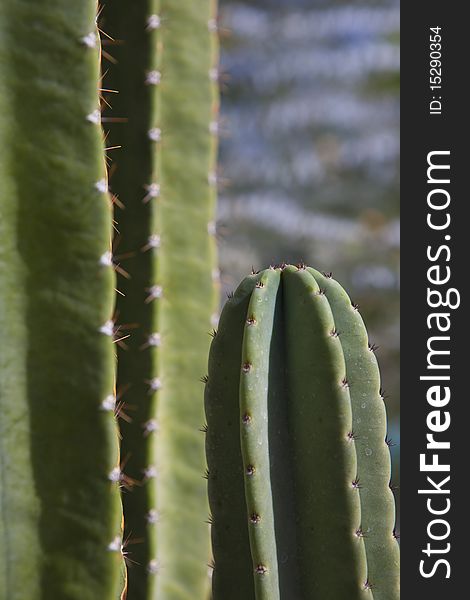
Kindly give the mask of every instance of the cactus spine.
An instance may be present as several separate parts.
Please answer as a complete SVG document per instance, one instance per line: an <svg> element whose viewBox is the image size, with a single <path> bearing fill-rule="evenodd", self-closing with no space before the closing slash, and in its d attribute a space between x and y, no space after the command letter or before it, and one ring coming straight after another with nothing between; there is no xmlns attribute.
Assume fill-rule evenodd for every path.
<svg viewBox="0 0 470 600"><path fill-rule="evenodd" d="M212 536L215 564L212 599L311 600L330 598L337 600L399 600L398 545L394 535L394 498L389 488L390 458L386 438L386 414L380 391L379 371L361 317L339 284L311 268L287 266L281 269L272 269L247 277L223 309L219 329L211 347L206 395L208 483L212 520Z"/></svg>
<svg viewBox="0 0 470 600"><path fill-rule="evenodd" d="M123 144L123 149L115 155L117 167L111 180L112 189L126 209L115 211L120 242L118 254L135 253L123 266L131 277L118 282L124 295L118 299L119 320L134 327L124 349L119 352L118 389L126 390L124 399L133 423L122 422L122 445L127 477L142 484L123 494L126 534L140 543L130 546L131 557L136 563L129 570L128 600L156 598L160 600L206 598L209 585L207 564L210 558L207 497L201 479L205 466L204 441L199 430L204 419L199 378L204 372L210 339L207 333L216 323L218 303L218 276L215 245L216 156L218 108L216 6L214 0L159 0L118 7L114 5L103 13L106 33L125 42L111 52L119 60L116 66L110 65L107 86L119 90L119 96L110 99L115 117L128 117L128 125L112 125L110 144Z"/></svg>
<svg viewBox="0 0 470 600"><path fill-rule="evenodd" d="M110 259L111 205L107 192L102 133L99 122L99 39L95 24L96 0L32 0L0 3L0 144L2 148L0 158L0 325L6 341L0 352L0 537L3 543L0 564L0 599L31 600L48 597L66 600L117 600L122 590L120 470L118 444L114 415L114 362L113 337L114 273Z"/></svg>

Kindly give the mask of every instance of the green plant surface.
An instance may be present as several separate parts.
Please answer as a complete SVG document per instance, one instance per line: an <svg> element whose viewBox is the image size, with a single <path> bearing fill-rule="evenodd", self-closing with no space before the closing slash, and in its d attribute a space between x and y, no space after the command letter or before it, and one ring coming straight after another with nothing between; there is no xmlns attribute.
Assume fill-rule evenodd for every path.
<svg viewBox="0 0 470 600"><path fill-rule="evenodd" d="M0 538L2 542L0 565L0 598L7 600L116 600L122 591L121 517L119 452L114 413L113 289L115 276L110 257L111 207L107 191L102 132L95 115L99 105L99 40L95 26L96 1L21 0L0 2L0 325L4 339L0 353Z"/></svg>
<svg viewBox="0 0 470 600"><path fill-rule="evenodd" d="M386 416L379 385L379 370L361 318L342 288L334 280L302 265L272 269L247 277L223 309L219 329L211 348L205 399L207 423L206 445L214 559L213 600L237 598L241 588L247 600L316 600L330 598L398 600L398 545L394 536L394 500L389 488L390 460L386 437Z"/></svg>
<svg viewBox="0 0 470 600"><path fill-rule="evenodd" d="M147 136L150 116L150 90L145 81L151 49L150 36L146 29L149 10L149 2L119 2L107 0L104 4L99 23L102 30L104 82L103 87L113 92L106 93L103 105L103 124L108 133L107 146L121 146L110 152L110 189L116 196L115 211L116 231L114 245L115 260L122 270L117 282L116 309L120 326L119 337L127 337L118 346L117 386L123 467L127 480L123 493L126 551L128 555L128 600L146 599L150 574L147 568L151 560L147 531L151 524L148 485L139 485L148 463L148 445L150 433L142 425L153 422L155 406L149 393L148 383L152 376L152 359L147 344L149 335L156 330L153 304L145 302L146 292L152 285L152 264L156 251L151 244L153 202L142 202L148 191L143 187L151 182L151 143Z"/></svg>
<svg viewBox="0 0 470 600"><path fill-rule="evenodd" d="M392 600L399 597L399 547L395 538L389 534L395 526L395 504L390 485L390 454L388 446L386 409L383 401L380 383L380 375L373 347L369 343L367 332L360 314L358 310L351 310L351 300L343 288L334 280L313 269L307 269L323 290L328 301L340 336L341 344L344 356L352 410L352 430L356 436L357 476L360 486L361 516L361 528L363 532L368 564L368 577L374 584L373 592L375 600Z"/></svg>
<svg viewBox="0 0 470 600"><path fill-rule="evenodd" d="M136 483L123 497L130 564L128 599L182 600L206 597L210 584L208 569L210 554L207 495L202 477L205 469L204 438L199 431L204 421L200 379L205 371L210 340L208 333L218 320L218 276L215 239L216 166L218 110L216 4L211 0L198 2L161 0L127 5L107 2L103 14L103 29L120 43L109 51L118 61L109 67L106 86L120 92L108 97L113 109L105 114L128 118L128 123L111 125L110 145L123 145L117 153L110 186L125 208L115 210L118 233L116 254L131 257L121 264L130 276L119 280L118 312L124 335L130 326L126 347L119 351L118 386L132 423L122 422L122 449L126 475Z"/></svg>
<svg viewBox="0 0 470 600"><path fill-rule="evenodd" d="M278 597L279 584L278 575L275 568L271 568L267 576L261 573L269 565L277 565L277 553L274 520L274 506L272 501L269 447L267 442L269 435L269 387L271 346L277 295L280 281L280 271L273 270L264 272L259 280L259 286L254 288L248 309L247 322L243 339L241 373L239 387L241 416L245 421L250 420L241 430L241 447L244 467L246 504L249 516L248 521L254 525L249 528L250 545L255 572L260 575L255 578L255 595L261 599L274 599Z"/></svg>
<svg viewBox="0 0 470 600"><path fill-rule="evenodd" d="M240 364L244 330L240 325L246 318L250 299L258 279L254 274L243 281L223 309L217 334L212 343L209 361L210 382L205 386L205 406L207 423L206 442L208 469L208 487L211 509L211 520L218 525L211 528L213 554L217 557L217 567L214 571L212 583L213 597L234 600L254 598L254 585L246 515L245 492L243 478L243 465L240 442L240 431L236 424L240 419L239 394Z"/></svg>
<svg viewBox="0 0 470 600"><path fill-rule="evenodd" d="M214 228L216 139L210 125L217 122L218 110L217 83L211 75L218 65L216 33L209 27L216 14L213 0L201 2L162 0L156 4L163 23L154 33L157 51L153 68L161 73L161 84L155 86L151 128L161 130L161 140L155 142L153 180L161 185L161 193L154 212L153 225L162 242L154 262L153 282L162 295L154 300L157 329L161 336L161 348L153 348L153 377L159 379L162 387L156 394L156 419L159 426L158 434L152 437L149 449L149 460L159 475L149 486L156 511L163 516L156 524L152 543L157 569L161 565L152 590L152 598L190 600L205 596L208 585L207 566L209 555L208 507L205 488L200 484L205 465L204 440L199 431L204 419L199 378L205 371L210 338L207 334L214 322L218 302Z"/></svg>

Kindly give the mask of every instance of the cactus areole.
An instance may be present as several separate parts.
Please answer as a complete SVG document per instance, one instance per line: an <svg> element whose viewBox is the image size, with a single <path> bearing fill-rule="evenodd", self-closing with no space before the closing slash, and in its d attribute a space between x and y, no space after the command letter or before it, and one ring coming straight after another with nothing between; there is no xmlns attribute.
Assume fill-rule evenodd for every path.
<svg viewBox="0 0 470 600"><path fill-rule="evenodd" d="M386 435L386 416L376 359L361 317L342 287L329 276L305 266L274 268L247 277L226 304L211 348L205 398L207 423L206 446L214 560L213 600L399 600L399 550L394 531L395 507L390 486L390 456Z"/></svg>

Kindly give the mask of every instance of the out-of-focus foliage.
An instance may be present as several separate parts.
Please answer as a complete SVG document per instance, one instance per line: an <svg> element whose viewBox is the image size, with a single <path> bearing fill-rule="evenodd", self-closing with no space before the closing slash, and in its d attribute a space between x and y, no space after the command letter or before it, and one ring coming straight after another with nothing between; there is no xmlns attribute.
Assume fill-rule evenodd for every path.
<svg viewBox="0 0 470 600"><path fill-rule="evenodd" d="M261 268L270 263L305 261L333 274L352 294L367 322L372 341L380 346L379 354L391 417L398 414L399 290L398 158L399 152L399 6L396 0L360 2L305 0L255 0L247 1L221 0L223 102L221 165L222 186L219 213L223 281L227 291L253 266Z"/></svg>
<svg viewBox="0 0 470 600"><path fill-rule="evenodd" d="M225 291L230 291L252 265L260 269L271 263L304 261L332 274L351 292L365 318L372 342L380 346L378 353L393 439L398 443L399 379L399 5L397 0L366 1L324 0L221 0L222 53L221 194L219 212L219 228L222 274ZM391 450L397 460L398 445ZM396 459L394 478L398 476Z"/></svg>

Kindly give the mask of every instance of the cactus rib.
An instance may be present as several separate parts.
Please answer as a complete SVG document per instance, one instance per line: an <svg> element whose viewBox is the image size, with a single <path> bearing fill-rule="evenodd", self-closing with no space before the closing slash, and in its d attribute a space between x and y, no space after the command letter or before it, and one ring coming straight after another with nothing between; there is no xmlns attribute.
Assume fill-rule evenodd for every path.
<svg viewBox="0 0 470 600"><path fill-rule="evenodd" d="M162 241L154 265L154 283L162 292L154 302L157 330L163 338L161 348L152 348L154 377L163 385L157 394L155 417L161 427L149 444L149 462L157 468L158 478L148 483L153 505L162 517L155 525L151 540L154 559L162 568L154 580L153 597L165 599L206 597L209 585L207 566L210 556L209 534L206 522L208 505L201 479L205 466L204 445L199 430L205 416L200 402L200 378L205 370L210 339L207 333L214 325L218 302L215 240L210 230L214 219L216 187L214 183L216 140L210 126L217 119L218 98L216 85L209 73L217 65L216 35L208 26L215 17L215 6L212 0L195 3L191 0L161 0L155 3L154 13L161 18L161 26L152 32L157 51L149 70L161 74L161 81L154 86L151 129L162 133L154 145L153 181L159 184L161 190L153 215L153 226Z"/></svg>
<svg viewBox="0 0 470 600"><path fill-rule="evenodd" d="M289 406L289 424L293 449L292 466L295 480L300 570L303 575L303 587L306 598L322 598L327 597L357 599L366 597L363 587L367 577L364 542L359 533L361 524L359 495L353 484L356 477L356 452L348 437L352 427L352 414L344 360L340 338L334 335L335 325L329 304L312 275L305 270L287 266L283 273L286 325L286 336Z"/></svg>
<svg viewBox="0 0 470 600"><path fill-rule="evenodd" d="M148 2L117 2L109 0L103 4L101 28L113 39L121 43L107 47L114 62L108 64L104 87L119 91L106 98L111 107L105 106L110 146L123 146L120 150L113 153L110 184L112 192L120 199L114 206L118 232L115 243L117 255L123 256L122 267L129 275L118 277L117 311L120 323L129 328L122 332L130 335L118 349L117 389L122 410L120 414L121 450L125 465L124 470L130 481L140 483L148 463L147 457L149 438L158 433L145 430L144 426L154 418L154 398L149 394L151 375L150 335L157 332L152 303L145 303L146 291L152 284L152 262L157 248L152 242L153 233L151 218L153 202L150 197L144 202L148 190L144 187L151 182L151 143L147 136L150 116L150 92L145 80L151 48L151 40L146 30L149 11ZM147 485L137 484L123 491L125 536L129 541L128 600L146 599L150 575L148 568L151 559L147 533L157 518L149 502Z"/></svg>
<svg viewBox="0 0 470 600"><path fill-rule="evenodd" d="M243 468L239 429L233 426L239 419L239 388L241 357L244 330L238 326L246 317L251 296L258 279L255 274L245 280L225 305L220 318L219 328L211 346L209 358L209 375L205 389L205 407L207 423L206 440L206 449L208 465L208 485L212 525L211 529L213 554L217 557L217 565L213 572L212 585L214 597L229 600L237 600L241 597L247 600L254 598L254 585L248 533ZM247 414L245 422L250 421Z"/></svg>
<svg viewBox="0 0 470 600"><path fill-rule="evenodd" d="M276 270L268 270L263 273L252 293L246 318L240 373L240 418L243 425L240 432L244 474L247 511L246 522L249 526L249 533L255 584L256 598L260 600L279 600L279 579L277 569L276 542L274 524L274 504L271 492L271 483L269 445L269 376L270 348L272 341L273 325L280 278L280 272Z"/></svg>
<svg viewBox="0 0 470 600"><path fill-rule="evenodd" d="M361 528L364 533L364 541L367 555L368 579L374 583L373 593L375 600L390 600L399 597L399 547L392 534L395 521L395 511L393 494L389 486L391 469L389 448L386 443L386 435L387 427L385 406L380 394L380 376L375 355L370 346L368 337L360 313L353 308L351 301L344 289L334 280L309 267L310 272L324 291L330 305L339 334L344 355L352 409L352 428L357 458L357 477L360 482L359 494L361 503ZM366 412L367 418L362 418Z"/></svg>
<svg viewBox="0 0 470 600"><path fill-rule="evenodd" d="M2 346L0 360L0 473L0 535L2 543L0 599L31 600L48 597L69 600L116 600L122 591L121 517L119 452L114 413L113 289L114 274L110 252L111 204L108 198L102 134L99 121L91 117L98 109L100 43L95 23L96 0L71 3L65 0L33 0L0 3L0 128L2 196L0 202L0 325L8 343Z"/></svg>

